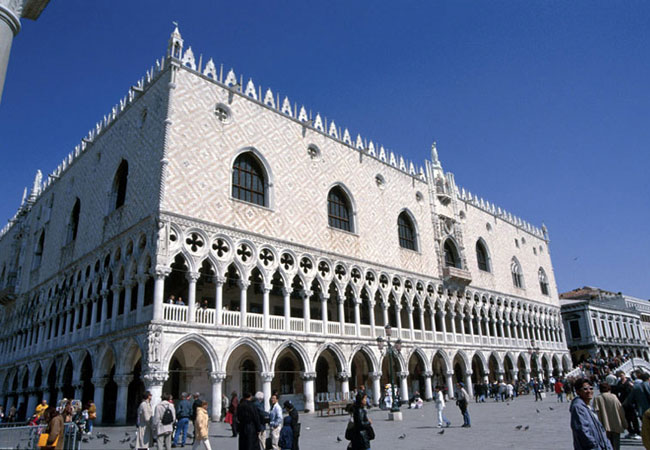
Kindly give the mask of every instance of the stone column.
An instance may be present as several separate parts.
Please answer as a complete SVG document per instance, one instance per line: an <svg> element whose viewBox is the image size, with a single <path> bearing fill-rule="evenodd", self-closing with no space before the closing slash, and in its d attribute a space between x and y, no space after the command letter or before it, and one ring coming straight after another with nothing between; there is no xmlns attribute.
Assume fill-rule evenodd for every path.
<svg viewBox="0 0 650 450"><path fill-rule="evenodd" d="M340 334L343 335L345 334L345 325L344 304L345 298L339 294L337 295L338 309L338 314L340 329Z"/></svg>
<svg viewBox="0 0 650 450"><path fill-rule="evenodd" d="M126 424L127 412L128 387L134 376L127 374L114 376L114 380L118 387L117 394L116 409L115 418L117 424Z"/></svg>
<svg viewBox="0 0 650 450"><path fill-rule="evenodd" d="M48 404L49 406L51 403L51 393L49 387L45 386L41 387L41 389L43 393L43 400L45 400Z"/></svg>
<svg viewBox="0 0 650 450"><path fill-rule="evenodd" d="M94 335L95 324L96 320L97 304L97 296L93 296L89 299L92 303L91 312L91 319L89 328L89 332L90 336Z"/></svg>
<svg viewBox="0 0 650 450"><path fill-rule="evenodd" d="M339 373L337 377L341 384L341 393L342 391L343 400L350 400L349 397L350 392L349 391L349 378L350 374L344 371Z"/></svg>
<svg viewBox="0 0 650 450"><path fill-rule="evenodd" d="M327 302L328 300L328 296L321 292L319 295L321 302L322 320L323 334L327 334L328 332L328 307Z"/></svg>
<svg viewBox="0 0 650 450"><path fill-rule="evenodd" d="M446 377L448 396L449 399L455 398L454 391L453 375L453 371L447 371L445 375Z"/></svg>
<svg viewBox="0 0 650 450"><path fill-rule="evenodd" d="M130 279L129 280L125 280L124 284L125 294L125 298L123 316L123 327L126 327L128 323L128 318L131 314L132 294L132 289L134 285L134 281Z"/></svg>
<svg viewBox="0 0 650 450"><path fill-rule="evenodd" d="M83 305L79 305L79 306L74 307L74 312L73 325L72 332L74 333L77 329L79 323L80 317L81 312L82 314L83 309Z"/></svg>
<svg viewBox="0 0 650 450"><path fill-rule="evenodd" d="M108 297L109 289L103 289L100 293L100 299L97 301L101 301L102 306L101 311L101 316L99 330L99 335L103 335L105 331L105 324L107 323L108 303Z"/></svg>
<svg viewBox="0 0 650 450"><path fill-rule="evenodd" d="M528 383L529 381L530 383L531 375L531 371L529 369L525 369L524 372L525 381Z"/></svg>
<svg viewBox="0 0 650 450"><path fill-rule="evenodd" d="M388 311L388 306L385 304L387 303L382 303L383 321L384 319L384 327L389 324Z"/></svg>
<svg viewBox="0 0 650 450"><path fill-rule="evenodd" d="M497 337L495 322L494 318L490 317L489 324L490 322L490 336L493 337Z"/></svg>
<svg viewBox="0 0 650 450"><path fill-rule="evenodd" d="M240 328L247 328L247 290L250 285L250 282L246 280L239 280L238 284L240 289Z"/></svg>
<svg viewBox="0 0 650 450"><path fill-rule="evenodd" d="M452 338L452 342L455 342L456 340L456 328L455 321L456 313L452 311L449 313L450 317L451 329Z"/></svg>
<svg viewBox="0 0 650 450"><path fill-rule="evenodd" d="M437 328L436 330L435 312L432 308L429 312L430 312L431 329L432 333L432 341L436 343L436 334Z"/></svg>
<svg viewBox="0 0 650 450"><path fill-rule="evenodd" d="M185 275L188 282L188 302L187 319L188 323L192 323L196 322L196 284L201 274L197 272L189 272Z"/></svg>
<svg viewBox="0 0 650 450"><path fill-rule="evenodd" d="M219 422L221 419L221 414L222 412L221 405L223 393L222 384L223 380L227 377L225 372L211 372L210 376L212 396L210 406L211 404L211 414L210 414L212 422Z"/></svg>
<svg viewBox="0 0 650 450"><path fill-rule="evenodd" d="M402 339L402 333L401 312L401 306L397 304L395 306L396 316L396 320L398 333L397 334L397 338Z"/></svg>
<svg viewBox="0 0 650 450"><path fill-rule="evenodd" d="M360 299L356 298L355 297L354 304L355 328L355 333L358 338L360 335Z"/></svg>
<svg viewBox="0 0 650 450"><path fill-rule="evenodd" d="M471 375L472 377L472 373L471 371L467 371L465 375L465 388L470 398L473 397L473 385Z"/></svg>
<svg viewBox="0 0 650 450"><path fill-rule="evenodd" d="M116 330L118 311L119 313L119 301L120 291L123 286L118 284L111 287L112 294L112 308L111 323L110 330Z"/></svg>
<svg viewBox="0 0 650 450"><path fill-rule="evenodd" d="M305 333L310 333L310 297L312 293L310 290L304 290L304 289L300 291L300 295L303 301L303 311L304 329Z"/></svg>
<svg viewBox="0 0 650 450"><path fill-rule="evenodd" d="M372 401L375 406L379 405L380 400L382 391L380 383L382 372L369 372L369 376L372 382L372 392L373 396Z"/></svg>
<svg viewBox="0 0 650 450"><path fill-rule="evenodd" d="M165 278L171 273L171 269L164 267L158 267L153 274L155 279L154 281L153 308L153 321L159 321L163 319L163 302ZM142 302L144 302L144 285L143 290Z"/></svg>
<svg viewBox="0 0 650 450"><path fill-rule="evenodd" d="M13 38L17 35L21 28L20 20L20 13L12 9L22 9L24 1L18 2L8 2L6 7L4 3L0 7L0 100L2 94ZM13 4L13 8L8 6Z"/></svg>
<svg viewBox="0 0 650 450"><path fill-rule="evenodd" d="M148 276L145 274L139 274L137 277L138 287L136 303L136 322L140 323L142 320L142 316L144 305L145 287ZM162 312L161 315L162 318Z"/></svg>
<svg viewBox="0 0 650 450"><path fill-rule="evenodd" d="M445 342L447 338L446 335L446 326L445 313L442 311L440 311L441 323L441 330L440 330L442 334L443 342Z"/></svg>
<svg viewBox="0 0 650 450"><path fill-rule="evenodd" d="M284 307L285 331L288 332L290 331L290 296L291 290L283 287L282 291L283 295Z"/></svg>
<svg viewBox="0 0 650 450"><path fill-rule="evenodd" d="M216 298L215 311L216 325L218 326L222 325L223 321L223 285L226 281L226 277L221 276L214 277L215 289L215 300ZM219 409L219 417L221 414L221 409ZM218 401L221 402L221 399Z"/></svg>
<svg viewBox="0 0 650 450"><path fill-rule="evenodd" d="M465 315L461 313L459 314L460 318L459 322L460 324L460 333L463 337L464 340L464 336L466 333L464 320L465 316Z"/></svg>
<svg viewBox="0 0 650 450"><path fill-rule="evenodd" d="M407 379L408 375L408 371L402 371L397 373L400 379L400 397L403 403L408 404L409 398L408 386Z"/></svg>
<svg viewBox="0 0 650 450"><path fill-rule="evenodd" d="M513 381L517 381L518 379L518 369L512 369L511 372L511 377Z"/></svg>
<svg viewBox="0 0 650 450"><path fill-rule="evenodd" d="M264 408L267 412L270 408L270 399L272 392L271 387L272 381L274 377L274 372L261 372L262 384L262 391L264 395Z"/></svg>
<svg viewBox="0 0 650 450"><path fill-rule="evenodd" d="M410 335L410 339L413 340L414 338L414 327L413 312L413 308L409 306L407 306L407 312L409 328Z"/></svg>
<svg viewBox="0 0 650 450"><path fill-rule="evenodd" d="M96 413L96 423L101 425L103 418L103 409L104 393L104 389L108 381L105 377L98 377L90 379L94 386L94 394L93 399L97 410ZM75 388L75 399L81 399L82 395L77 393L77 391L82 391L82 385L78 384Z"/></svg>
<svg viewBox="0 0 650 450"><path fill-rule="evenodd" d="M57 405L58 401L62 399L63 399L63 394L62 390L64 385L62 382L56 382L55 386L57 393L58 394L54 397L50 397L50 404L54 406Z"/></svg>
<svg viewBox="0 0 650 450"><path fill-rule="evenodd" d="M36 387L31 386L27 388L27 407L26 412L27 416L26 419L29 420L34 413L36 406L38 402L38 399L36 391Z"/></svg>
<svg viewBox="0 0 650 450"><path fill-rule="evenodd" d="M503 326L503 322L500 318L498 321L498 327L501 337L505 338L504 328Z"/></svg>
<svg viewBox="0 0 650 450"><path fill-rule="evenodd" d="M269 296L272 289L272 284L265 284L262 289L263 291L263 331L269 331L270 309L270 303Z"/></svg>
<svg viewBox="0 0 650 450"><path fill-rule="evenodd" d="M426 341L425 336L426 328L424 315L424 311L421 307L419 310L419 314L421 331L422 341Z"/></svg>
<svg viewBox="0 0 650 450"><path fill-rule="evenodd" d="M425 400L430 402L433 398L432 381L433 372L431 371L426 371L425 373L424 371L425 385Z"/></svg>
<svg viewBox="0 0 650 450"><path fill-rule="evenodd" d="M163 384L167 381L169 374L165 371L148 371L143 376L143 380L145 385L145 389L151 392L152 396L151 404L153 409L161 401L162 391Z"/></svg>
<svg viewBox="0 0 650 450"><path fill-rule="evenodd" d="M302 377L304 382L305 408L305 412L311 412L315 410L314 396L314 381L316 377L316 372L305 372Z"/></svg>

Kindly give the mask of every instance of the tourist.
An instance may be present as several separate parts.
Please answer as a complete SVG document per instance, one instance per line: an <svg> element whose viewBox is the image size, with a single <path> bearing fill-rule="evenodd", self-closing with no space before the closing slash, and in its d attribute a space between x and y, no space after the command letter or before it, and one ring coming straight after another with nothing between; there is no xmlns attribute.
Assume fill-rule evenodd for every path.
<svg viewBox="0 0 650 450"><path fill-rule="evenodd" d="M192 448L193 450L198 449L201 444L208 450L211 450L208 433L209 427L209 419L207 410L208 406L208 401L202 401L200 406L196 410L196 415L194 425L194 442Z"/></svg>
<svg viewBox="0 0 650 450"><path fill-rule="evenodd" d="M194 428L196 428L196 423L195 425L197 410L201 406L203 402L200 398L200 393L198 392L193 393L192 412L190 418ZM193 443L193 445L196 440L196 433L194 433Z"/></svg>
<svg viewBox="0 0 650 450"><path fill-rule="evenodd" d="M185 305L184 301L183 301L182 297L179 296L177 301L176 302L177 305Z"/></svg>
<svg viewBox="0 0 650 450"><path fill-rule="evenodd" d="M564 385L563 385L562 381L558 378L556 382L554 384L554 390L557 396L557 402L563 402Z"/></svg>
<svg viewBox="0 0 650 450"><path fill-rule="evenodd" d="M611 390L609 383L605 382L600 384L600 395L594 398L594 410L598 415L599 419L606 431L606 434L611 443L614 450L620 450L620 434L627 428L627 422L625 418L625 412L620 402L616 396L610 392Z"/></svg>
<svg viewBox="0 0 650 450"><path fill-rule="evenodd" d="M590 406L590 403L593 397L593 388L591 382L585 378L581 378L576 381L574 385L578 396L571 402L570 411L571 415L570 424L572 430L574 450L585 450L592 449L613 450L603 426L597 418Z"/></svg>
<svg viewBox="0 0 650 450"><path fill-rule="evenodd" d="M42 399L41 403L40 403L36 406L35 411L36 416L40 419L43 415L43 414L48 407L48 404L46 399Z"/></svg>
<svg viewBox="0 0 650 450"><path fill-rule="evenodd" d="M260 449L264 450L266 446L266 431L265 427L269 420L269 413L265 411L264 404L264 394L258 391L255 395L254 405L258 413L259 417L260 424L262 425L262 429L258 433L258 437L260 445Z"/></svg>
<svg viewBox="0 0 650 450"><path fill-rule="evenodd" d="M372 427L372 421L367 416L366 406L367 404L367 395L364 393L360 393L356 396L353 413L354 425L352 439L349 448L353 450L366 450L371 448L370 442L374 437L374 431Z"/></svg>
<svg viewBox="0 0 650 450"><path fill-rule="evenodd" d="M153 417L152 426L153 432L156 437L156 439L158 450L170 450L172 445L172 434L176 420L176 413L172 403L172 397L169 393L164 393L161 398L163 400L155 407Z"/></svg>
<svg viewBox="0 0 650 450"><path fill-rule="evenodd" d="M169 304L175 304L175 297L174 295L170 295L164 302L164 303Z"/></svg>
<svg viewBox="0 0 650 450"><path fill-rule="evenodd" d="M237 416L239 440L239 450L259 450L259 434L264 428L260 421L259 413L253 402L253 398L251 394L247 392L242 395L242 398L237 408Z"/></svg>
<svg viewBox="0 0 650 450"><path fill-rule="evenodd" d="M63 449L64 439L64 431L65 427L63 419L56 409L49 407L44 413L44 417L47 422L47 426L43 432L49 434L46 442L47 448L59 450Z"/></svg>
<svg viewBox="0 0 650 450"><path fill-rule="evenodd" d="M5 421L4 407L1 404L0 406L0 423L4 423Z"/></svg>
<svg viewBox="0 0 650 450"><path fill-rule="evenodd" d="M456 403L460 410L463 417L464 424L461 426L467 428L471 427L471 423L470 416L467 409L470 398L467 392L464 387L464 383L457 383L458 391L457 389L458 397Z"/></svg>
<svg viewBox="0 0 650 450"><path fill-rule="evenodd" d="M175 448L178 444L179 436L182 434L181 446L185 446L187 435L190 418L192 414L192 404L190 403L188 393L182 392L180 397L180 401L175 404L176 416L177 423L172 445Z"/></svg>
<svg viewBox="0 0 650 450"><path fill-rule="evenodd" d="M226 416L228 409L228 408L230 401L227 395L224 393L223 395L222 393L221 406L222 406L221 411L221 419L224 423L226 420Z"/></svg>
<svg viewBox="0 0 650 450"><path fill-rule="evenodd" d="M96 406L92 400L91 401L87 403L86 408L88 412L88 418L86 426L87 432L88 434L92 433L94 422L96 419Z"/></svg>
<svg viewBox="0 0 650 450"><path fill-rule="evenodd" d="M151 403L152 396L150 391L146 391L143 396L137 411L137 420L136 443L136 450L145 449L153 446L152 419L153 415L153 411Z"/></svg>
<svg viewBox="0 0 650 450"><path fill-rule="evenodd" d="M284 407L288 414L291 418L291 429L293 434L292 445L292 450L299 450L299 441L301 424L299 422L299 416L298 412L291 401L288 400L284 402Z"/></svg>
<svg viewBox="0 0 650 450"><path fill-rule="evenodd" d="M635 383L631 391L623 403L623 406L629 408L634 408L626 414L632 417L636 425L635 435L631 436L626 436L627 438L640 439L641 438L638 432L638 425L637 416L642 418L645 411L650 408L650 386L648 383L650 376L646 373L641 373L639 376L639 381Z"/></svg>
<svg viewBox="0 0 650 450"><path fill-rule="evenodd" d="M535 397L535 401L543 401L542 395L541 394L542 386L541 382L536 379L534 379L532 383L532 385Z"/></svg>
<svg viewBox="0 0 650 450"><path fill-rule="evenodd" d="M515 390L513 384L510 382L506 384L506 398L510 401L514 400L514 394Z"/></svg>
<svg viewBox="0 0 650 450"><path fill-rule="evenodd" d="M641 432L642 438L642 442L645 449L650 449L650 408L643 413L642 419L642 428Z"/></svg>
<svg viewBox="0 0 650 450"><path fill-rule="evenodd" d="M269 426L270 430L271 446L273 450L279 450L279 442L283 419L282 409L279 404L278 400L278 396L275 394L271 396L270 401L271 408L269 414Z"/></svg>
<svg viewBox="0 0 650 450"><path fill-rule="evenodd" d="M623 406L625 412L625 416L628 424L628 434L623 438L631 438L633 439L640 435L639 423L635 409L633 405L625 402L630 395L634 387L632 380L630 380L622 370L617 373L619 380L614 390L614 394L616 395Z"/></svg>
<svg viewBox="0 0 650 450"><path fill-rule="evenodd" d="M237 437L238 433L238 425L237 421L238 421L237 417L238 407L239 401L238 400L237 393L233 391L231 395L230 405L229 403L228 411L230 414L231 425L232 431L232 437Z"/></svg>
<svg viewBox="0 0 650 450"><path fill-rule="evenodd" d="M444 422L446 427L450 427L451 423L444 414L445 403L444 394L440 386L436 386L435 389L434 399L435 405L437 411L438 423L438 428L442 428Z"/></svg>
<svg viewBox="0 0 650 450"><path fill-rule="evenodd" d="M73 410L71 401L66 401L65 405L61 414L62 418L65 423L68 423L72 421Z"/></svg>
<svg viewBox="0 0 650 450"><path fill-rule="evenodd" d="M9 409L8 413L7 414L7 422L8 422L12 423L16 421L16 408L13 404Z"/></svg>
<svg viewBox="0 0 650 450"><path fill-rule="evenodd" d="M281 450L293 450L293 431L291 426L292 420L291 416L287 416L283 418L283 423L278 444Z"/></svg>

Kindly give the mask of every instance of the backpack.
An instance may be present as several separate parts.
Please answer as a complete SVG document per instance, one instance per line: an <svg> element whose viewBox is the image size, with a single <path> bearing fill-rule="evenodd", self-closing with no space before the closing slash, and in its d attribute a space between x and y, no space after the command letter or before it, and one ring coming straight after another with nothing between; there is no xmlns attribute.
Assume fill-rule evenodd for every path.
<svg viewBox="0 0 650 450"><path fill-rule="evenodd" d="M169 407L167 407L161 418L161 422L163 425L167 425L172 424L174 420L173 418L173 414Z"/></svg>

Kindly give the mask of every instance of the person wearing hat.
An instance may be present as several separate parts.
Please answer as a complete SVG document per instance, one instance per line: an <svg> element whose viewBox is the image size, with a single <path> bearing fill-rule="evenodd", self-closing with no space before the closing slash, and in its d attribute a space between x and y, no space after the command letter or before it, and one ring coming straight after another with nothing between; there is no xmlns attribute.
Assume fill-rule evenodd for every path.
<svg viewBox="0 0 650 450"><path fill-rule="evenodd" d="M460 410L462 414L464 423L461 427L471 427L470 415L467 410L468 405L470 397L467 391L466 391L463 383L459 382L457 385L457 399L456 403Z"/></svg>
<svg viewBox="0 0 650 450"><path fill-rule="evenodd" d="M300 430L299 415L296 409L290 400L284 401L284 407L289 415L291 419L291 426L293 433L292 450L299 450L299 442Z"/></svg>

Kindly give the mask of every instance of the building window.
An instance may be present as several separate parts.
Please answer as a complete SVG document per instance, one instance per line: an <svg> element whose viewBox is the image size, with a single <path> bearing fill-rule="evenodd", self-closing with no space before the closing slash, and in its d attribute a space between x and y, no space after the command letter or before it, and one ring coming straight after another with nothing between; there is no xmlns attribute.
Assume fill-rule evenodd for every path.
<svg viewBox="0 0 650 450"><path fill-rule="evenodd" d="M267 197L266 180L265 173L259 161L252 153L248 152L242 154L237 157L233 165L232 184L232 196L237 199L262 206L267 206Z"/></svg>
<svg viewBox="0 0 650 450"><path fill-rule="evenodd" d="M35 247L33 260L32 265L32 270L37 269L41 264L44 246L45 230L43 230L40 234Z"/></svg>
<svg viewBox="0 0 650 450"><path fill-rule="evenodd" d="M328 195L328 222L331 227L350 232L352 231L352 226L350 202L346 194L341 188L337 186L331 189Z"/></svg>
<svg viewBox="0 0 650 450"><path fill-rule="evenodd" d="M445 266L452 267L460 268L460 261L456 247L452 241L449 238L444 244L444 248Z"/></svg>
<svg viewBox="0 0 650 450"><path fill-rule="evenodd" d="M540 289L543 295L549 295L548 282L547 277L543 268L540 268L538 272L539 283L540 285Z"/></svg>
<svg viewBox="0 0 650 450"><path fill-rule="evenodd" d="M122 160L116 172L113 183L111 199L112 199L112 206L111 211L119 208L124 205L126 197L128 177L128 163L126 160Z"/></svg>
<svg viewBox="0 0 650 450"><path fill-rule="evenodd" d="M514 257L511 262L511 270L513 285L518 288L524 288L523 276L520 264L518 262Z"/></svg>
<svg viewBox="0 0 650 450"><path fill-rule="evenodd" d="M80 202L79 198L77 198L73 207L70 218L68 228L67 244L75 240L76 240L78 229L80 214Z"/></svg>
<svg viewBox="0 0 650 450"><path fill-rule="evenodd" d="M416 236L415 229L413 222L406 211L404 211L398 215L398 229L399 243L400 247L412 250L417 250Z"/></svg>
<svg viewBox="0 0 650 450"><path fill-rule="evenodd" d="M580 340L581 338L581 333L580 329L579 322L578 320L570 320L569 323L571 335L573 340Z"/></svg>
<svg viewBox="0 0 650 450"><path fill-rule="evenodd" d="M480 239L476 244L476 252L478 267L481 271L490 272L490 268L489 264L488 255L485 245Z"/></svg>

